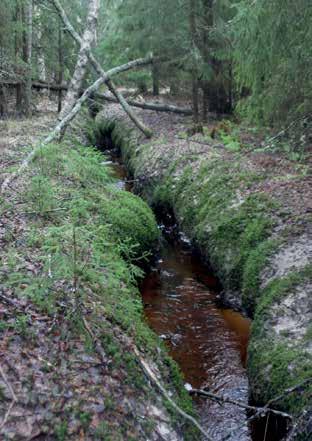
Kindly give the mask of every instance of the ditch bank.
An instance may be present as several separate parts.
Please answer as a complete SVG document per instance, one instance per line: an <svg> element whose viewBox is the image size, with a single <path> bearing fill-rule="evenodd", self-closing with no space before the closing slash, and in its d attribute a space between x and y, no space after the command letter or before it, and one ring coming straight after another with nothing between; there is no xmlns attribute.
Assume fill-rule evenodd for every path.
<svg viewBox="0 0 312 441"><path fill-rule="evenodd" d="M64 441L81 439L88 440L193 440L199 437L197 429L170 403L171 399L185 412L194 416L192 401L184 387L183 380L175 363L168 357L166 348L144 321L138 281L144 275L138 264L143 256L149 256L158 244L159 232L153 213L144 201L132 194L121 190L102 154L91 148L86 148L81 137L81 125L78 120L78 127L72 127L65 140L60 144L46 146L39 151L25 172L12 183L9 191L1 195L0 246L1 269L0 314L0 440L21 441L35 439ZM12 163L18 165L29 149L27 132L32 134L32 141L35 145L54 120L54 114L30 120L5 122L13 129L6 132L7 150L1 152L1 181L12 171ZM168 397L161 392L152 376L168 391Z"/></svg>
<svg viewBox="0 0 312 441"><path fill-rule="evenodd" d="M218 143L209 137L210 127L203 135L191 137L187 135L188 119L177 115L156 115L149 112L141 112L140 117L158 133L152 141L147 142L141 138L119 112L117 106L109 105L97 118L94 129L99 139L105 137L120 149L125 164L133 176L137 190L146 198L150 205L173 211L179 225L213 267L223 284L223 300L239 309L244 310L253 320L247 363L251 400L260 405L270 402L278 409L286 411L294 415L295 424L288 436L289 440L307 440L311 438L312 414L311 394L312 360L311 328L312 316L312 276L311 179L307 167L292 163L276 156L257 151L240 151L233 153L222 143Z"/></svg>

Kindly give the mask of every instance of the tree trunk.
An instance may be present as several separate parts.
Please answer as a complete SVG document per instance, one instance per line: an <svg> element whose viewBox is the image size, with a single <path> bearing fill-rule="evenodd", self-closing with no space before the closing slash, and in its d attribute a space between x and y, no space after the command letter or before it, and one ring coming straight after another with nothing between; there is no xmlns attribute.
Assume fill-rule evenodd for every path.
<svg viewBox="0 0 312 441"><path fill-rule="evenodd" d="M160 72L159 71L159 66L156 64L158 63L153 63L152 68L153 89L153 96L159 96L160 90L159 80L159 76Z"/></svg>
<svg viewBox="0 0 312 441"><path fill-rule="evenodd" d="M229 67L229 112L232 113L233 109L233 83L234 85L233 77L233 73L232 62L230 62Z"/></svg>
<svg viewBox="0 0 312 441"><path fill-rule="evenodd" d="M204 61L207 65L210 61L209 40L209 33L213 25L214 18L213 17L213 0L205 0L203 5L204 9L203 16L205 25L202 30L202 35L201 39L202 41L201 50ZM205 78L202 82L203 97L202 108L202 117L204 122L208 122L209 102L209 88L211 85Z"/></svg>
<svg viewBox="0 0 312 441"><path fill-rule="evenodd" d="M91 47L96 37L96 30L99 7L99 0L90 0L89 3L88 14L86 26L81 41L80 49L75 69L65 100L63 109L60 115L60 119L62 119L70 112L79 96L79 93L82 87L82 83L87 71L88 59L88 53L91 51Z"/></svg>
<svg viewBox="0 0 312 441"><path fill-rule="evenodd" d="M164 104L157 104L146 102L138 102L127 98L128 105L139 108L147 110L151 110L159 112L170 112L178 114L188 115L192 115L192 109L186 108L177 107L172 105ZM107 95L103 94L95 94L94 97L96 99L107 101L109 102L118 103L117 99Z"/></svg>
<svg viewBox="0 0 312 441"><path fill-rule="evenodd" d="M62 109L62 87L64 72L64 67L63 46L62 48L63 42L63 33L62 29L61 24L59 24L58 37L58 59L59 63L58 70L58 83L60 87L59 91L58 92L58 113L60 113Z"/></svg>
<svg viewBox="0 0 312 441"><path fill-rule="evenodd" d="M18 23L22 21L22 16L21 5L17 2L16 7L14 20L16 24L16 26L14 39L15 49L15 64L18 65L19 57L21 46L21 41L20 34L18 30ZM16 87L16 104L15 109L17 114L23 113L22 112L22 84L19 82ZM16 73L19 74L19 72Z"/></svg>
<svg viewBox="0 0 312 441"><path fill-rule="evenodd" d="M7 115L8 111L7 101L6 94L6 89L4 86L0 85L0 116L2 116Z"/></svg>
<svg viewBox="0 0 312 441"><path fill-rule="evenodd" d="M24 110L26 115L30 118L32 111L31 112L32 98L32 46L33 24L33 0L29 0L26 6L25 19L26 28L25 49L25 61L27 65L27 71L26 75L25 84Z"/></svg>
<svg viewBox="0 0 312 441"><path fill-rule="evenodd" d="M205 122L205 124L208 120L209 104L209 92L208 87L210 87L206 84L204 84L203 89L203 107L202 112L203 122Z"/></svg>
<svg viewBox="0 0 312 441"><path fill-rule="evenodd" d="M37 7L34 3L33 10L33 14L35 18L36 16L39 22L37 25L36 34L37 32L37 61L38 77L40 82L46 82L47 80L47 73L45 53L42 42L43 40L43 28L44 26L42 22L42 14L39 4Z"/></svg>
<svg viewBox="0 0 312 441"><path fill-rule="evenodd" d="M197 125L199 121L199 92L198 81L196 73L193 73L192 84L192 103L193 115L193 119L194 125Z"/></svg>
<svg viewBox="0 0 312 441"><path fill-rule="evenodd" d="M194 65L192 71L192 99L193 115L193 119L194 125L197 125L199 121L199 98L198 93L199 89L198 84L198 71L197 67L194 62ZM196 7L197 5L196 0L189 0L189 24L190 30L191 50L196 50L196 41L197 37L196 32Z"/></svg>
<svg viewBox="0 0 312 441"><path fill-rule="evenodd" d="M114 68L108 71L105 75L101 77L85 90L81 97L75 101L74 105L70 112L65 115L62 119L51 134L46 139L43 143L48 143L55 139L59 141L61 140L69 123L72 121L80 110L82 106L99 88L103 83L109 84L112 76L120 73L125 72L138 66L146 65L151 63L150 57L145 59L138 59L125 64Z"/></svg>
<svg viewBox="0 0 312 441"><path fill-rule="evenodd" d="M116 98L124 110L137 127L144 133L146 137L150 138L152 135L152 131L147 127L139 120L126 101L123 96L116 88L113 82L108 78L107 73L103 70L101 66L97 61L90 50L86 52L92 65L95 70L102 78L110 90ZM82 40L71 24L66 14L59 1L60 0L53 0L54 5L63 21L67 29L73 38L78 44L82 45ZM145 60L145 64L149 64L154 61L150 56Z"/></svg>

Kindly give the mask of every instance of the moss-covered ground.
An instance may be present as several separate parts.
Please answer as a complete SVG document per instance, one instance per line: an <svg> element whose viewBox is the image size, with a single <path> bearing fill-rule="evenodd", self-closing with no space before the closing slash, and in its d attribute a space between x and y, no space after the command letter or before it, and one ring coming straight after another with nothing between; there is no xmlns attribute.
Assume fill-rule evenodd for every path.
<svg viewBox="0 0 312 441"><path fill-rule="evenodd" d="M51 436L55 439L144 440L162 436L174 438L196 439L197 433L180 418L147 379L132 349L135 344L147 360L154 365L157 374L176 402L187 412L193 413L191 400L184 388L181 374L169 357L164 346L148 327L144 320L142 305L137 285L143 276L142 263L148 261L158 244L159 232L152 210L138 197L119 189L103 155L93 148L80 145L70 137L61 144L46 146L40 150L28 170L1 201L1 283L0 316L1 352L6 379L13 384L18 401L14 405L14 411L0 430L1 438L30 439L36 435ZM4 381L0 381L1 406L0 411L3 418L12 399ZM29 428L24 430L26 413Z"/></svg>
<svg viewBox="0 0 312 441"><path fill-rule="evenodd" d="M292 328L294 319L286 312L290 294L294 315L307 314L307 322L312 310L301 310L309 298L310 270L302 268L310 253L302 244L299 255L296 250L289 253L284 272L274 267L272 259L297 238L304 237L311 241L309 226L311 220L304 204L309 204L309 185L306 180L307 170L305 164L293 164L257 150L252 154L241 149L237 141L234 148L228 149L228 139L221 139L222 145L217 144L205 134L191 138L180 135L187 122L173 116L168 116L166 128L162 129L162 119L158 125L154 116L145 116L145 122L153 123L158 135L154 140L147 142L137 137L114 107L110 107L109 113L104 111L98 118L98 131L107 134L120 149L126 165L138 181L137 189L143 194L152 206L173 210L180 226L214 268L222 283L226 292L234 293L231 298L254 319L248 357L248 368L252 396L259 403L264 403L282 393L286 389L312 377L310 327L302 336L296 327ZM311 388L307 385L302 389L276 402L277 406L292 413L296 417L311 406ZM269 272L271 277L268 284L265 278ZM281 327L278 320L283 320ZM308 326L305 320L303 326Z"/></svg>

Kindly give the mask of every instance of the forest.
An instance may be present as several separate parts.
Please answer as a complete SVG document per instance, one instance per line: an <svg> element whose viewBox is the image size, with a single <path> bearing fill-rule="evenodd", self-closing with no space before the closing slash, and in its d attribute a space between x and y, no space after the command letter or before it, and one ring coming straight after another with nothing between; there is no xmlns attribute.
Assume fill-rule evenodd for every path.
<svg viewBox="0 0 312 441"><path fill-rule="evenodd" d="M305 0L18 0L0 0L0 441L32 441L98 440L103 441L312 441L312 17L312 4Z"/></svg>

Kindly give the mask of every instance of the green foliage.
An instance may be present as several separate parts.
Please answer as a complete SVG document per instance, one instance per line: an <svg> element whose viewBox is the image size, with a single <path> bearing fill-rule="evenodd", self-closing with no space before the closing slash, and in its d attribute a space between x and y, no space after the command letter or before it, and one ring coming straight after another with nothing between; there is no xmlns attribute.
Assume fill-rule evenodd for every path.
<svg viewBox="0 0 312 441"><path fill-rule="evenodd" d="M56 436L57 441L66 441L68 432L68 424L65 420L58 425L56 426L54 431Z"/></svg>
<svg viewBox="0 0 312 441"><path fill-rule="evenodd" d="M247 0L236 2L237 13L232 25L232 32L234 54L237 78L241 86L250 90L249 96L243 103L248 115L261 122L270 123L281 123L288 119L311 112L311 45L311 25L312 11L306 0L292 1L265 0L260 2L251 2Z"/></svg>
<svg viewBox="0 0 312 441"><path fill-rule="evenodd" d="M43 215L47 215L55 209L56 205L55 197L55 193L50 179L42 175L33 176L25 199L29 201L29 205L34 212Z"/></svg>

